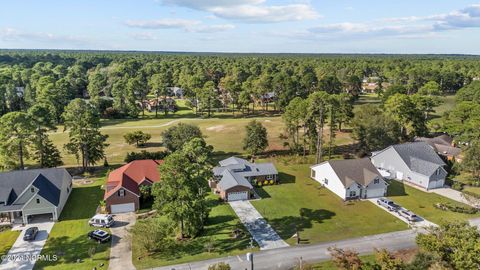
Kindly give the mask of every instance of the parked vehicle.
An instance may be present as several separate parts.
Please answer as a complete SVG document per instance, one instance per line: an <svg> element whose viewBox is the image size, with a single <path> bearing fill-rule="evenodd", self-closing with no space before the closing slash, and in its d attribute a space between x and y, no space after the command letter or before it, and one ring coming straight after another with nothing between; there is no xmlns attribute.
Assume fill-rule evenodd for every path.
<svg viewBox="0 0 480 270"><path fill-rule="evenodd" d="M35 239L37 235L39 230L38 227L29 227L25 232L23 239L25 241L31 241L35 240Z"/></svg>
<svg viewBox="0 0 480 270"><path fill-rule="evenodd" d="M108 228L114 225L115 222L112 216L111 215L103 214L97 214L89 220L89 225L92 226L97 227Z"/></svg>
<svg viewBox="0 0 480 270"><path fill-rule="evenodd" d="M399 215L407 219L408 221L413 222L417 221L419 217L412 212L406 209L402 209L398 211Z"/></svg>
<svg viewBox="0 0 480 270"><path fill-rule="evenodd" d="M389 210L390 211L397 211L400 207L400 206L396 204L392 201L386 198L380 198L378 199L377 200L377 204Z"/></svg>
<svg viewBox="0 0 480 270"><path fill-rule="evenodd" d="M94 240L98 242L99 243L104 243L110 241L111 237L111 236L108 232L98 229L88 233L88 237L90 240Z"/></svg>

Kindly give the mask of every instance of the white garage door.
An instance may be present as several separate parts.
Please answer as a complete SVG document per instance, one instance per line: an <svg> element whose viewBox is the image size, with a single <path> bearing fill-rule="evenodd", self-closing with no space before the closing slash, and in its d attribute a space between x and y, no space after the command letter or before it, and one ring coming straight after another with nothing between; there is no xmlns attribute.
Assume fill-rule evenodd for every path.
<svg viewBox="0 0 480 270"><path fill-rule="evenodd" d="M248 200L248 192L246 191L242 192L230 192L229 191L227 200L230 201L247 200Z"/></svg>
<svg viewBox="0 0 480 270"><path fill-rule="evenodd" d="M128 203L124 204L117 204L111 205L111 212L112 214L128 212L133 212L135 211L135 207L134 203Z"/></svg>
<svg viewBox="0 0 480 270"><path fill-rule="evenodd" d="M381 197L385 196L385 188L374 188L376 189L371 188L373 189L369 189L365 192L367 192L367 198L374 198Z"/></svg>

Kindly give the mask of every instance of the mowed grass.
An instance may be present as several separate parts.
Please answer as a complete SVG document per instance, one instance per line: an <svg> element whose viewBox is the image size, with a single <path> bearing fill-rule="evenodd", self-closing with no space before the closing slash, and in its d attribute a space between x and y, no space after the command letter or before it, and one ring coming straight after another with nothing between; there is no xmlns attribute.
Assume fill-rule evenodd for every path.
<svg viewBox="0 0 480 270"><path fill-rule="evenodd" d="M338 268L333 261L329 260L330 261L326 261L318 263L312 265L313 269L318 270L337 270ZM365 264L370 263L374 263L375 261L375 255L367 255L363 256L359 256L363 263Z"/></svg>
<svg viewBox="0 0 480 270"><path fill-rule="evenodd" d="M267 151L283 149L283 143L278 136L283 132L284 126L281 117L277 116L269 117L235 118L212 118L208 119L196 118L186 118L178 119L164 118L160 115L159 119L135 119L108 121L104 121L102 125L101 132L109 136L106 142L110 145L106 148L106 153L107 159L110 164L116 164L123 163L127 152L144 150L151 151L157 151L165 149L161 143L161 133L168 128L181 122L196 125L200 128L205 137L206 142L214 146L215 150L227 153L243 153L242 145L242 141L245 135L245 127L251 120L255 119L260 122L267 128L269 144ZM65 165L78 165L75 156L67 153L63 147L68 141L68 131L63 132L63 127L59 127L58 131L50 134L50 137L61 151ZM152 135L151 139L144 148L136 148L135 146L126 144L123 138L124 134L135 130L141 130Z"/></svg>
<svg viewBox="0 0 480 270"><path fill-rule="evenodd" d="M465 207L470 207L466 205L452 200L435 193L424 192L395 180L391 180L388 192L388 197L401 206L410 210L420 216L434 223L438 224L445 221L454 221L459 220L463 221L480 216L480 214L467 214L441 210L434 207L434 204L439 203L448 203Z"/></svg>
<svg viewBox="0 0 480 270"><path fill-rule="evenodd" d="M259 192L263 199L251 202L256 208L284 240L291 244L295 244L296 239L292 237L298 228L303 243L314 243L331 241L408 229L406 224L367 201L345 202L336 195L313 180L309 176L310 172L309 165L304 164L298 165L292 164L287 160L283 162L275 162L279 175L281 184L273 186L265 186Z"/></svg>
<svg viewBox="0 0 480 270"><path fill-rule="evenodd" d="M480 195L480 187L475 187L467 186L469 187L465 187L464 190L467 191Z"/></svg>
<svg viewBox="0 0 480 270"><path fill-rule="evenodd" d="M211 195L208 197L211 210L208 221L203 232L193 240L189 240L173 249L166 252L152 254L146 257L143 256L134 235L132 239L133 245L133 262L137 269L142 269L167 265L183 263L213 258L246 253L250 251L258 250L258 248L250 249L250 236L248 232L241 223L233 210L228 203L219 202L217 195ZM246 233L240 238L236 239L232 237L232 233L237 227ZM213 250L208 253L205 245L209 242L213 243Z"/></svg>
<svg viewBox="0 0 480 270"><path fill-rule="evenodd" d="M99 244L87 238L87 233L93 229L88 225L88 221L94 214L100 200L102 200L104 192L101 187L105 180L105 172L101 172L99 177L91 178L95 182L89 186L74 187L65 207L62 212L60 219L54 226L50 234L42 253L46 255L58 254L59 260L55 262L39 261L35 264L35 269L53 269L57 270L78 269L108 269L110 242L103 244ZM76 262L80 259L80 263Z"/></svg>
<svg viewBox="0 0 480 270"><path fill-rule="evenodd" d="M8 252L20 234L20 231L5 230L5 231L0 232L0 258L4 255L8 254Z"/></svg>

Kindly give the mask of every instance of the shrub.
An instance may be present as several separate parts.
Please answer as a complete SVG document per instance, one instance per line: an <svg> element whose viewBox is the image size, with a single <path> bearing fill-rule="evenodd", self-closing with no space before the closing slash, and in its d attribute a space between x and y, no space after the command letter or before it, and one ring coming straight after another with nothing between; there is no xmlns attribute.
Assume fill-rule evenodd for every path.
<svg viewBox="0 0 480 270"><path fill-rule="evenodd" d="M445 211L449 211L461 213L470 214L475 214L479 212L480 210L472 207L465 207L449 204L451 203L437 203L433 205L436 208Z"/></svg>
<svg viewBox="0 0 480 270"><path fill-rule="evenodd" d="M231 270L231 269L230 265L223 262L219 262L219 263L211 265L208 268L208 270Z"/></svg>
<svg viewBox="0 0 480 270"><path fill-rule="evenodd" d="M147 160L145 159L159 160L163 159L167 156L167 152L163 151L153 152L148 152L144 150L143 151L137 152L128 152L125 158L125 162L129 163L130 162L136 160Z"/></svg>

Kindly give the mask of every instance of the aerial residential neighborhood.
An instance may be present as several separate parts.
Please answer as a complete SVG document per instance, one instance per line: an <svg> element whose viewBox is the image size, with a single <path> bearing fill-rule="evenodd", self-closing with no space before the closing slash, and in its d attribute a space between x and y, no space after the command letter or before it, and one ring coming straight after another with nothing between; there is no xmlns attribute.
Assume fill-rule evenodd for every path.
<svg viewBox="0 0 480 270"><path fill-rule="evenodd" d="M4 1L0 10L0 270L132 270L137 269L174 270L469 270L480 269L480 78L480 2L470 1L352 1L242 0L228 1L180 0L96 1Z"/></svg>

